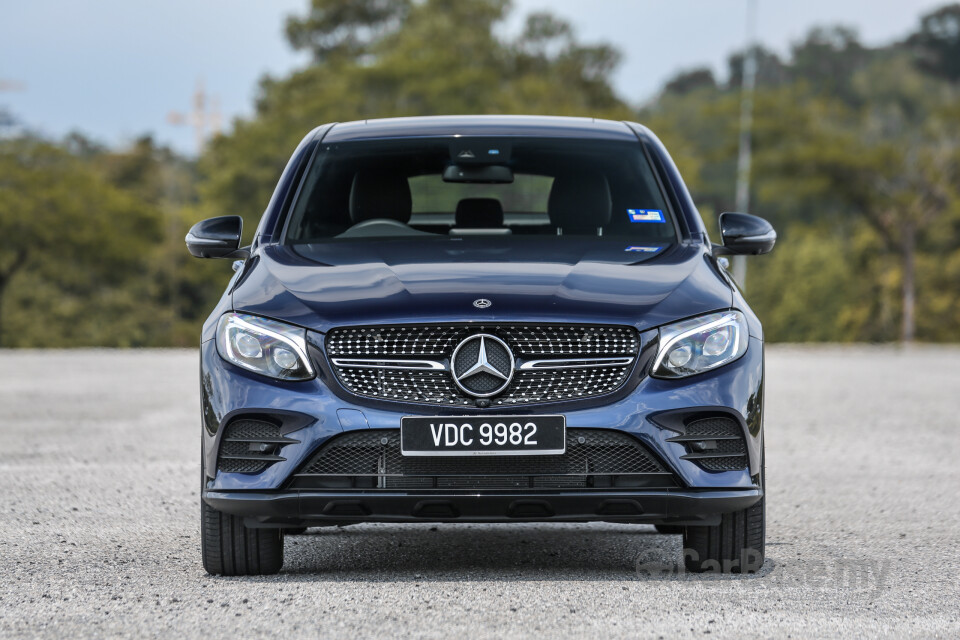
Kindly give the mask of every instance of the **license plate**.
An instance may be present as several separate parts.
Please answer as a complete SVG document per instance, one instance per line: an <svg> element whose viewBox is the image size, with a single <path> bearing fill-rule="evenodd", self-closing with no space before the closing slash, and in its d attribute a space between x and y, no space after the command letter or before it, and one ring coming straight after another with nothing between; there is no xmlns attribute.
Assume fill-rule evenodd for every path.
<svg viewBox="0 0 960 640"><path fill-rule="evenodd" d="M406 456L461 456L484 455L548 455L565 453L565 417L561 415L525 416L401 417L401 453Z"/></svg>

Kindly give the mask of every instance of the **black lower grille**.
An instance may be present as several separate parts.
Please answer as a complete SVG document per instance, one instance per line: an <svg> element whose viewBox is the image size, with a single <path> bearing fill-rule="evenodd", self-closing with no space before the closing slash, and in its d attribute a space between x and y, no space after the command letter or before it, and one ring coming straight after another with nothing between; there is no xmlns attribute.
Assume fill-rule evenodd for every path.
<svg viewBox="0 0 960 640"><path fill-rule="evenodd" d="M710 471L740 470L746 468L748 464L746 444L742 428L738 422L728 417L707 417L693 420L685 425L685 434L669 439L673 442L682 442L689 453L683 458L692 460L704 469Z"/></svg>
<svg viewBox="0 0 960 640"><path fill-rule="evenodd" d="M398 430L361 430L338 436L322 447L295 477L294 487L315 487L413 489L497 489L626 487L647 486L676 486L673 477L643 444L628 434L604 429L568 429L565 455L421 457L401 455Z"/></svg>
<svg viewBox="0 0 960 640"><path fill-rule="evenodd" d="M283 437L278 426L272 423L261 420L241 419L230 423L225 429L220 446L218 461L218 471L233 473L260 473L272 463L285 459L277 454L283 445L298 441Z"/></svg>

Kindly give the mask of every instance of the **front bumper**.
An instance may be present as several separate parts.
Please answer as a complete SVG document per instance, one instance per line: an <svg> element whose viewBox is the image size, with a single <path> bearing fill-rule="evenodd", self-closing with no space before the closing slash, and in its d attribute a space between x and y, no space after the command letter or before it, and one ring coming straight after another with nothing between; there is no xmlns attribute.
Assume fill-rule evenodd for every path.
<svg viewBox="0 0 960 640"><path fill-rule="evenodd" d="M217 510L246 518L247 526L282 527L369 522L441 522L606 521L657 524L700 525L718 524L722 514L747 508L762 498L762 489L737 490L664 490L637 492L610 491L606 492L497 493L353 492L320 492L314 491L252 492L204 491L203 498L207 504Z"/></svg>
<svg viewBox="0 0 960 640"><path fill-rule="evenodd" d="M593 489L586 491L455 493L371 490L339 492L335 489L289 489L291 478L330 438L359 429L398 429L404 411L386 410L347 400L329 390L336 381L319 378L304 382L271 381L221 360L212 340L201 345L201 388L204 429L204 498L213 508L249 518L263 525L299 525L303 523L429 520L471 522L532 520L578 521L611 520L651 523L708 523L725 513L745 508L763 496L757 482L761 464L763 378L763 342L754 338L744 357L717 370L682 380L642 379L631 393L608 404L563 412L569 428L618 430L636 437L673 473L679 487L668 489ZM688 452L658 417L668 412L691 407L723 409L740 417L744 424L749 464L744 470L708 471L685 457ZM296 442L282 447L282 459L259 473L228 473L217 470L217 456L224 428L236 415L284 415L283 436ZM552 413L548 405L530 408L529 413ZM349 504L357 504L357 511L351 514Z"/></svg>

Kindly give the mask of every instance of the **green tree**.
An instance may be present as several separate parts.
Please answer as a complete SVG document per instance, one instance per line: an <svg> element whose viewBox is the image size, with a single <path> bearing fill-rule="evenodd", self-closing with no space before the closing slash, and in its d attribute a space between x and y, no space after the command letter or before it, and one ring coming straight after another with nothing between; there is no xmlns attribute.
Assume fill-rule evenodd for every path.
<svg viewBox="0 0 960 640"><path fill-rule="evenodd" d="M788 83L791 79L792 70L789 65L784 63L776 53L758 44L754 49L757 67L756 83L757 87L777 87ZM741 51L733 54L728 59L728 77L726 85L730 89L738 92L743 83L743 72L745 53Z"/></svg>
<svg viewBox="0 0 960 640"><path fill-rule="evenodd" d="M312 0L305 16L290 16L286 23L286 35L291 46L297 50L310 50L315 62L320 63L337 58L351 60L366 54L371 46L384 32L396 30L406 16L411 6L410 0L354 0L347 2L340 0Z"/></svg>
<svg viewBox="0 0 960 640"><path fill-rule="evenodd" d="M159 226L156 211L103 179L93 168L56 145L30 136L0 141L0 345L144 344L150 342L149 320L141 310L150 303L150 295L142 296L141 289L149 287L149 279L143 276L149 265L147 257L158 238Z"/></svg>
<svg viewBox="0 0 960 640"><path fill-rule="evenodd" d="M762 317L769 319L768 334L774 339L911 340L915 337L938 340L955 339L960 299L956 268L960 261L956 211L960 205L960 110L956 86L943 81L943 75L916 70L911 51L897 45L872 50L861 45L849 29L816 29L797 45L778 73L758 83L754 122L753 211L771 219L781 236L773 256L751 262L750 299ZM666 91L639 116L661 135L676 158L705 217L732 207L735 172L738 102L738 88L733 84L683 93ZM795 317L795 300L818 311L817 327ZM737 57L731 59L731 73L737 70ZM795 281L802 270L803 283Z"/></svg>
<svg viewBox="0 0 960 640"><path fill-rule="evenodd" d="M805 115L767 122L766 139L778 139L778 145L769 145L761 155L768 193L804 190L805 199L843 210L868 223L881 238L887 251L899 260L901 340L910 342L916 335L917 250L930 234L936 234L946 225L952 201L960 195L957 190L960 132L949 114L955 97L952 90L914 72L901 55L870 66L851 84L865 106L854 109L836 101L811 102Z"/></svg>
<svg viewBox="0 0 960 640"><path fill-rule="evenodd" d="M662 92L668 94L685 95L691 92L704 89L711 90L715 90L717 86L712 70L706 67L700 67L681 72L677 74L667 81Z"/></svg>
<svg viewBox="0 0 960 640"><path fill-rule="evenodd" d="M953 3L922 16L919 29L907 39L906 45L914 53L918 67L929 74L953 81L960 81L960 3Z"/></svg>
<svg viewBox="0 0 960 640"><path fill-rule="evenodd" d="M794 81L804 81L808 83L810 90L820 95L830 96L851 103L856 102L860 97L853 87L854 76L868 64L875 52L863 46L859 41L855 31L845 27L837 26L828 28L814 28L809 32L804 40L792 47L791 75Z"/></svg>

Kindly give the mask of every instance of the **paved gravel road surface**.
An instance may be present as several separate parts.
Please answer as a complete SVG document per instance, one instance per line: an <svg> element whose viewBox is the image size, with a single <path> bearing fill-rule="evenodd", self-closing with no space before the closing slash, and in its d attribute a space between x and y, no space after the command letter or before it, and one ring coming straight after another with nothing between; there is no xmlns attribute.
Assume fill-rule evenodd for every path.
<svg viewBox="0 0 960 640"><path fill-rule="evenodd" d="M272 635L291 637L610 637L960 637L960 350L953 348L776 348L767 357L768 561L760 574L748 577L701 577L671 572L681 551L680 537L659 535L652 527L619 525L371 525L313 530L288 540L284 572L265 578L215 578L204 574L199 559L197 355L186 351L0 352L0 637L159 637L249 638Z"/></svg>

